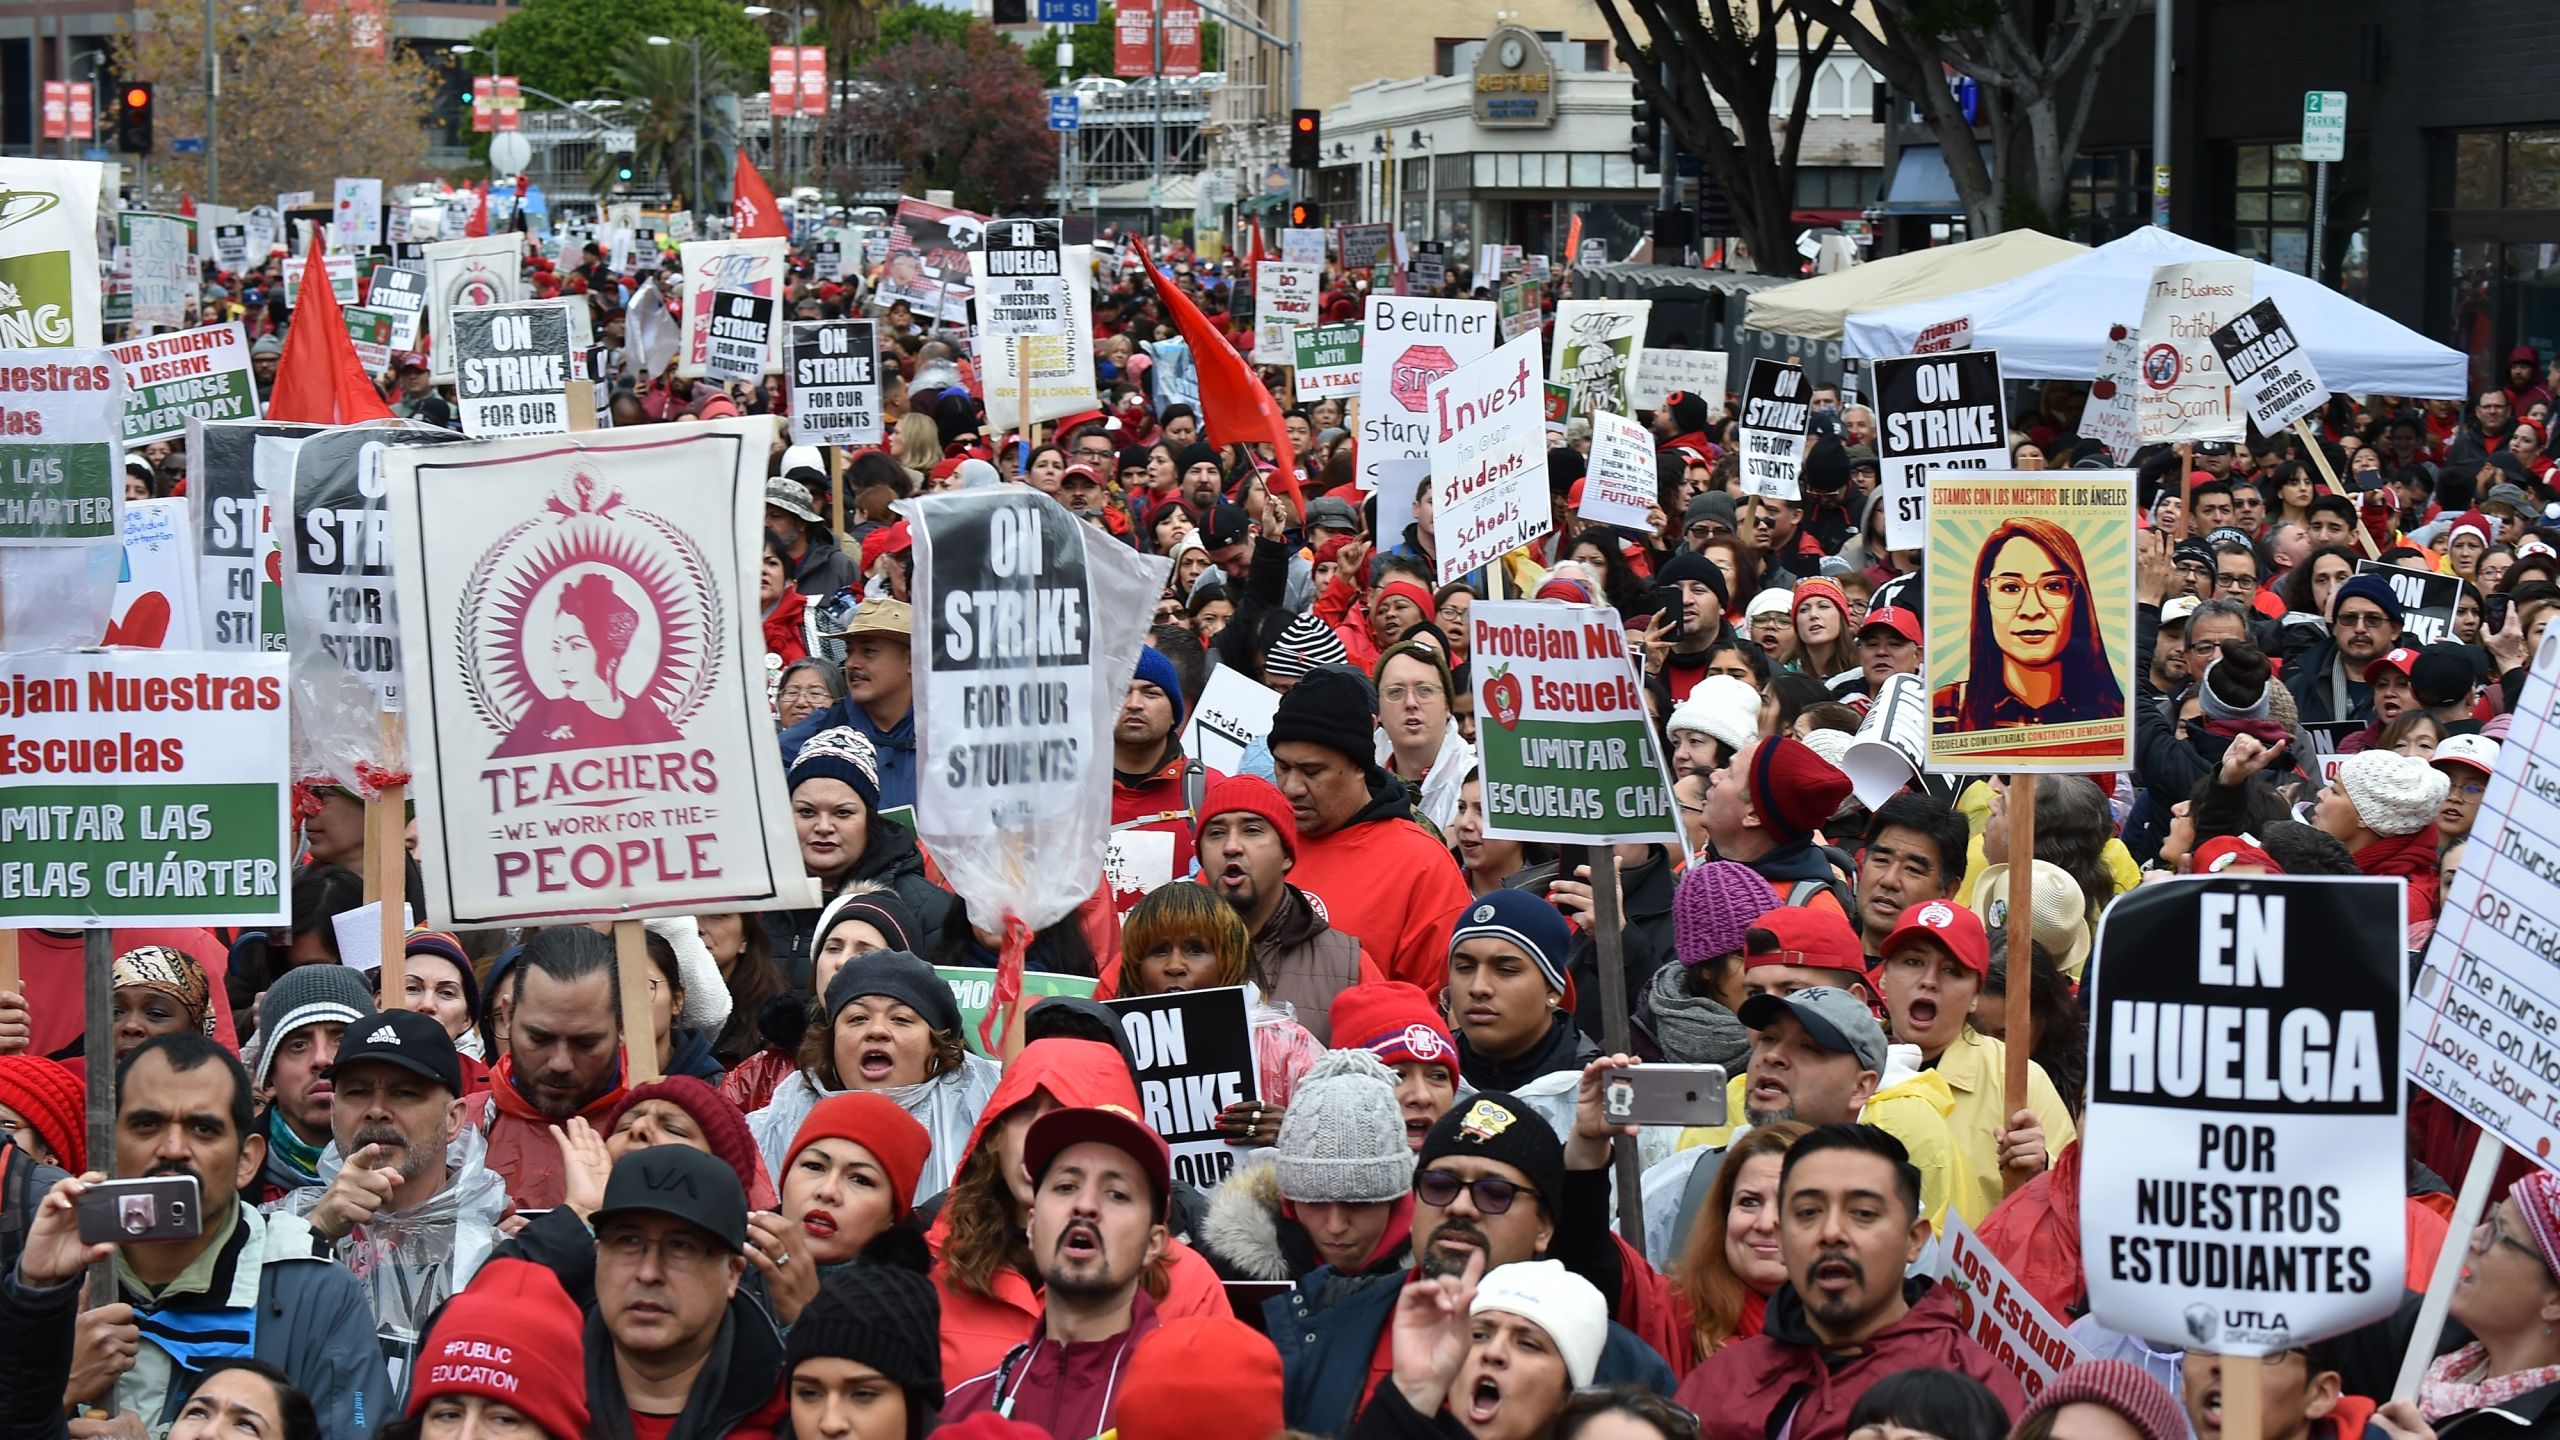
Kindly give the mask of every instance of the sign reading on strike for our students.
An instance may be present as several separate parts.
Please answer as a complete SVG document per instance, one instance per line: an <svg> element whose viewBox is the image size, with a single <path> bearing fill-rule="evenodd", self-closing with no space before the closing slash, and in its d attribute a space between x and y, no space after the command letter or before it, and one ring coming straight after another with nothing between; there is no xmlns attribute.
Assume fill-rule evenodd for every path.
<svg viewBox="0 0 2560 1440"><path fill-rule="evenodd" d="M428 300L426 277L417 270L391 265L375 265L365 299L370 308L397 316L391 339L392 347L400 349L416 349L419 321Z"/></svg>
<svg viewBox="0 0 2560 1440"><path fill-rule="evenodd" d="M1550 526L1539 337L1533 331L1449 373L1431 385L1426 420L1432 444L1435 543L1439 583L1449 583L1539 538Z"/></svg>
<svg viewBox="0 0 2560 1440"><path fill-rule="evenodd" d="M13 762L0 768L0 920L17 927L266 924L286 920L290 822L286 660L283 656L157 650L114 653L26 653L0 659L0 748Z"/></svg>
<svg viewBox="0 0 2560 1440"><path fill-rule="evenodd" d="M706 376L716 381L757 381L763 372L764 361L773 344L772 330L777 302L774 297L745 291L721 291L716 295L709 320L708 347L703 365Z"/></svg>
<svg viewBox="0 0 2560 1440"><path fill-rule="evenodd" d="M2399 1156L2404 1148L2401 1021L2405 887L2391 878L2219 875L2142 888L2118 899L2103 916L2089 973L2092 1054L2082 1144L2081 1222L2091 1314L2102 1324L2161 1346L2254 1357L2278 1353L2392 1315L2403 1295L2405 1220L2401 1187L2366 1183L2339 1156Z"/></svg>
<svg viewBox="0 0 2560 1440"><path fill-rule="evenodd" d="M1754 360L1746 382L1738 430L1740 478L1746 494L1787 499L1797 498L1803 446L1810 419L1809 392L1801 366L1762 358Z"/></svg>
<svg viewBox="0 0 2560 1440"><path fill-rule="evenodd" d="M1614 608L1486 600L1468 612L1487 835L1561 844L1682 843L1667 770L1654 738L1640 682Z"/></svg>
<svg viewBox="0 0 2560 1440"><path fill-rule="evenodd" d="M0 411L11 423L0 445L0 545L115 541L123 481L118 434L123 398L118 367L107 349L0 350Z"/></svg>
<svg viewBox="0 0 2560 1440"><path fill-rule="evenodd" d="M1067 324L1069 319L1060 222L1054 219L1001 219L990 222L985 231L985 283L978 296L981 334L1007 336L1052 333Z"/></svg>
<svg viewBox="0 0 2560 1440"><path fill-rule="evenodd" d="M882 420L874 322L865 320L794 322L789 339L791 438L795 443L846 446L872 444L881 438Z"/></svg>
<svg viewBox="0 0 2560 1440"><path fill-rule="evenodd" d="M431 426L331 429L296 440L262 433L259 451L290 446L290 465L269 487L280 505L290 501L290 519L278 513L286 594L293 616L287 627L288 645L298 663L310 660L365 681L383 712L397 712L404 704L399 619L393 582L391 525L385 503L384 463L389 449L463 443L463 437ZM305 713L306 730L317 718Z"/></svg>
<svg viewBox="0 0 2560 1440"><path fill-rule="evenodd" d="M1926 543L1925 481L1932 470L2005 470L2010 464L1998 352L1985 350L1883 359L1875 363L1876 438L1886 510L1886 544L1889 549L1917 550Z"/></svg>
<svg viewBox="0 0 2560 1440"><path fill-rule="evenodd" d="M572 377L569 318L563 310L545 303L458 309L452 315L460 419L465 432L480 437L560 433L570 428L567 386Z"/></svg>
<svg viewBox="0 0 2560 1440"><path fill-rule="evenodd" d="M2307 351L2271 300L2261 300L2212 333L2209 340L2258 432L2271 435L2320 410L2331 399Z"/></svg>
<svg viewBox="0 0 2560 1440"><path fill-rule="evenodd" d="M1216 1127L1217 1115L1230 1106L1260 1100L1246 992L1240 988L1219 988L1104 1001L1117 1014L1130 1053L1146 1124L1168 1142L1174 1179L1196 1187L1213 1188L1233 1172L1239 1152Z"/></svg>

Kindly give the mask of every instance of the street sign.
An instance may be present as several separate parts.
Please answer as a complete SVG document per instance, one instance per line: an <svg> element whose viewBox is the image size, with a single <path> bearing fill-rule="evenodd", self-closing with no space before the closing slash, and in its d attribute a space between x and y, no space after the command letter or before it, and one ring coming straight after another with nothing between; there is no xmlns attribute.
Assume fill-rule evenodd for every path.
<svg viewBox="0 0 2560 1440"><path fill-rule="evenodd" d="M173 137L171 144L172 154L201 154L205 152L207 142L201 137Z"/></svg>
<svg viewBox="0 0 2560 1440"><path fill-rule="evenodd" d="M1037 19L1044 24L1099 24L1099 0L1038 0Z"/></svg>
<svg viewBox="0 0 2560 1440"><path fill-rule="evenodd" d="M2308 162L2335 162L2344 160L2347 126L2347 97L2344 91L2309 91L2304 94L2301 140L2301 160Z"/></svg>
<svg viewBox="0 0 2560 1440"><path fill-rule="evenodd" d="M1077 96L1070 94L1049 97L1048 128L1054 131L1076 131L1080 129L1080 102Z"/></svg>

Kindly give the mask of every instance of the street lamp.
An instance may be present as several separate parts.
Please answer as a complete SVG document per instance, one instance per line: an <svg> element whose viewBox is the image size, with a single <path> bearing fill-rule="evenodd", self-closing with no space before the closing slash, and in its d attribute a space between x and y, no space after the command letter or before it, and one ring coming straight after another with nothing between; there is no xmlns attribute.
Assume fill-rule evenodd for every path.
<svg viewBox="0 0 2560 1440"><path fill-rule="evenodd" d="M652 33L646 37L646 43L653 46L669 46L681 43L690 51L692 66L692 111L686 128L692 153L692 182L688 198L690 207L699 210L705 207L702 189L701 162L701 137L698 132L702 119L701 90L701 40L699 36L692 36L681 42Z"/></svg>

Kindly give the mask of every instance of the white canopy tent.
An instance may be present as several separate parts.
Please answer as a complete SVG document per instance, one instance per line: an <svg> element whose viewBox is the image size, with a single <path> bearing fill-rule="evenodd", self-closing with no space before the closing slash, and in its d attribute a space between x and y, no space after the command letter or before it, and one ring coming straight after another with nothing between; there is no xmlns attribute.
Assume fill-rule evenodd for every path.
<svg viewBox="0 0 2560 1440"><path fill-rule="evenodd" d="M2139 326L2153 269L2164 264L2242 259L2157 227L2144 227L2114 242L1998 285L1847 317L1843 335L1843 355L1866 360L1911 354L1918 336L1932 324L1968 320L1971 347L1999 350L2005 378L2086 380L2095 375L2110 325ZM2324 384L2334 392L2433 398L2458 398L2467 392L2467 357L2302 276L2257 262L2250 263L2257 300L2272 299L2309 352Z"/></svg>
<svg viewBox="0 0 2560 1440"><path fill-rule="evenodd" d="M1916 303L2009 281L2050 265L2088 253L2086 246L2033 231L2016 231L1892 256L1752 294L1748 303L1748 327L1772 333L1814 339L1839 339L1847 315Z"/></svg>

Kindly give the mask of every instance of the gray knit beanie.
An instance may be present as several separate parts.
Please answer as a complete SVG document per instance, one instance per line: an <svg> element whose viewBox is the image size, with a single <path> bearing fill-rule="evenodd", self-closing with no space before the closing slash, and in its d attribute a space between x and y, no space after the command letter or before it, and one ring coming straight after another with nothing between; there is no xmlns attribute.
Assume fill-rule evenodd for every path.
<svg viewBox="0 0 2560 1440"><path fill-rule="evenodd" d="M1321 1056L1298 1080L1280 1130L1275 1157L1277 1185L1283 1198L1300 1203L1372 1203L1394 1201L1410 1192L1415 1167L1397 1095L1395 1073L1367 1049L1335 1049Z"/></svg>

